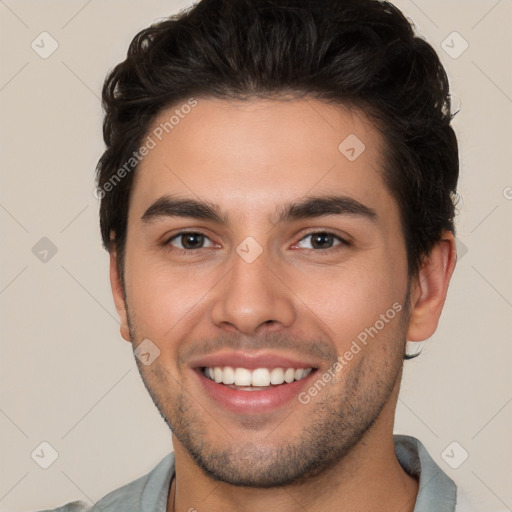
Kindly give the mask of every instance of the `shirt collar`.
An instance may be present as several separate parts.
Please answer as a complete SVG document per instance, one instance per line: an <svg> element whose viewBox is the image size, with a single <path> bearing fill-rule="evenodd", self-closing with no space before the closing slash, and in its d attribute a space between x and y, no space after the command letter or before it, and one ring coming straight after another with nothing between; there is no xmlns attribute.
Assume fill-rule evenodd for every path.
<svg viewBox="0 0 512 512"><path fill-rule="evenodd" d="M430 512L434 510L437 512L455 512L456 496L457 490L454 482L435 462L429 454L423 444L417 439L411 436L399 435L394 435L394 441L395 453L400 464L404 470L410 475L419 479L419 487L414 512Z"/></svg>

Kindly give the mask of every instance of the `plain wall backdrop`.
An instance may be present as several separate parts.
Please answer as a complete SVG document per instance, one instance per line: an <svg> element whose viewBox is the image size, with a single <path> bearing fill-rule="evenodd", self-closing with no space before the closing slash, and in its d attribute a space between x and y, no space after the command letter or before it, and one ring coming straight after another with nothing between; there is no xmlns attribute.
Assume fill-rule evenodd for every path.
<svg viewBox="0 0 512 512"><path fill-rule="evenodd" d="M74 499L93 501L150 470L171 448L171 435L143 386L129 344L121 339L108 279L108 255L101 247L98 223L98 201L94 196L94 167L102 151L100 91L106 72L122 59L133 36L144 27L189 5L186 1L54 0L0 0L0 89L1 149L0 219L2 248L0 279L1 334L0 457L0 510L13 512L49 508ZM512 175L511 170L512 74L510 63L512 4L511 0L451 1L401 0L395 3L414 23L418 32L435 47L447 69L458 113L453 124L460 144L461 171L458 228L459 259L437 333L424 346L420 358L406 362L396 420L396 432L418 436L438 463L474 499L479 511L494 512L512 509L512 383L510 364L512 360ZM40 467L52 461L52 448L42 442L50 443L58 457L46 470Z"/></svg>

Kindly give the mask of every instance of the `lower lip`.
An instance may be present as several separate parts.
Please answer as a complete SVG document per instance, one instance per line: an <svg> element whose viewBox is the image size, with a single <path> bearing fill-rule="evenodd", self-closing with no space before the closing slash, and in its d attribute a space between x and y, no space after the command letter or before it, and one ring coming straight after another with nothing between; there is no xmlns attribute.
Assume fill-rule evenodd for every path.
<svg viewBox="0 0 512 512"><path fill-rule="evenodd" d="M271 411L279 408L292 400L297 398L299 394L309 383L316 370L314 370L306 377L298 381L275 386L270 386L261 390L255 391L246 391L234 389L222 384L217 383L206 377L199 368L195 372L198 376L202 385L209 396L224 408L236 413L259 413Z"/></svg>

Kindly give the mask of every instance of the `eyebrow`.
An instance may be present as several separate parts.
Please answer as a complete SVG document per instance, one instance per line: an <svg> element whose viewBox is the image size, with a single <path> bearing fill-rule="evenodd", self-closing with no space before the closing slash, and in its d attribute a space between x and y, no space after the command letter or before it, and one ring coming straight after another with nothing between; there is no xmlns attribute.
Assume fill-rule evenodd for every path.
<svg viewBox="0 0 512 512"><path fill-rule="evenodd" d="M330 215L347 215L361 217L376 223L377 215L375 210L351 197L347 196L329 195L325 196L307 196L299 201L283 204L278 208L277 213L269 219L273 225L308 218L313 218ZM168 217L184 217L211 221L226 226L229 222L227 214L223 214L216 204L206 201L202 201L189 198L182 198L166 195L157 199L144 213L141 218L143 222L147 223Z"/></svg>

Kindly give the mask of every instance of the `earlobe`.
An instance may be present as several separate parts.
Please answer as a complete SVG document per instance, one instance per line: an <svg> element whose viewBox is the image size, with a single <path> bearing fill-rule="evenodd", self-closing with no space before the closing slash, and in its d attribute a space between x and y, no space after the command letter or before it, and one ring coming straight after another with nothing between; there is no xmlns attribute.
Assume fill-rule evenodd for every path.
<svg viewBox="0 0 512 512"><path fill-rule="evenodd" d="M114 247L110 252L110 280L113 297L115 305L120 321L120 334L126 341L131 342L131 338L128 325L128 317L126 309L126 303L124 297L124 292L119 273L117 261L117 252Z"/></svg>
<svg viewBox="0 0 512 512"><path fill-rule="evenodd" d="M422 265L417 278L411 288L411 298L409 327L407 337L407 341L420 342L425 340L433 335L437 327L447 294L448 286L456 264L456 249L454 235L448 231L443 233L441 240L436 244Z"/></svg>

